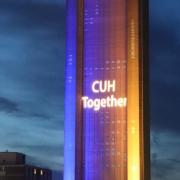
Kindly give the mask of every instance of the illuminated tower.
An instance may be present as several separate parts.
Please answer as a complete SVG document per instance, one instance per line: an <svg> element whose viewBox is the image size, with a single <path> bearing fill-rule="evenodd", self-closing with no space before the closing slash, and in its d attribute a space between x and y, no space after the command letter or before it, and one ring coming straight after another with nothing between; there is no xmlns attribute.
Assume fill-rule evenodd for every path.
<svg viewBox="0 0 180 180"><path fill-rule="evenodd" d="M64 180L150 180L149 137L148 91L148 0L67 0L67 46L66 69L65 119L64 177Z"/></svg>

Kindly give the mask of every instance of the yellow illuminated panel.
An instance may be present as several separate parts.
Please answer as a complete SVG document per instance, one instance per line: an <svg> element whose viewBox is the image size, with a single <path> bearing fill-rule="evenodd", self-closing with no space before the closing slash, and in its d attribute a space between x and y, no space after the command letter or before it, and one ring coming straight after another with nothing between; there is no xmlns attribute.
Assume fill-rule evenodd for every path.
<svg viewBox="0 0 180 180"><path fill-rule="evenodd" d="M139 24L138 20L139 20L138 10L139 3L138 5L138 0L129 0L128 5L128 11L129 9L128 18L128 107L127 111L128 119L128 180L140 180L140 118L139 113L140 115L139 90L139 37L139 27L138 29Z"/></svg>

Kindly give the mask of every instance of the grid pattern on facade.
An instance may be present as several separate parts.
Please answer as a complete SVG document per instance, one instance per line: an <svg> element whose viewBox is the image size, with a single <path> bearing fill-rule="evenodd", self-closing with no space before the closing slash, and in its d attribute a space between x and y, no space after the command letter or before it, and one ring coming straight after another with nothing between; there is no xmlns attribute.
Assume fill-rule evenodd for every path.
<svg viewBox="0 0 180 180"><path fill-rule="evenodd" d="M113 93L115 97L126 97L127 95L126 83L127 79L126 35L126 0L110 0L112 1L104 0L99 1L93 0L85 0L84 3L84 75L84 95L93 98L104 98L111 95ZM84 126L84 150L85 180L95 180L104 179L123 180L127 178L127 122L126 107L121 108L104 108L97 111L90 109L85 109L83 118ZM116 84L116 89L115 93L111 92L99 93L96 94L92 92L91 85L94 80L115 80Z"/></svg>

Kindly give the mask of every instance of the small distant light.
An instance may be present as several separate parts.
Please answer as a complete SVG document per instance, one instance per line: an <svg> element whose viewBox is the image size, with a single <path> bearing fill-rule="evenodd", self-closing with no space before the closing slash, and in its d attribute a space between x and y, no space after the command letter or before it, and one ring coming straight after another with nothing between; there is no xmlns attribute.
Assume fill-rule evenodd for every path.
<svg viewBox="0 0 180 180"><path fill-rule="evenodd" d="M40 173L40 175L43 175L43 170L41 170Z"/></svg>
<svg viewBox="0 0 180 180"><path fill-rule="evenodd" d="M36 175L37 174L37 170L35 168L34 170L34 174Z"/></svg>

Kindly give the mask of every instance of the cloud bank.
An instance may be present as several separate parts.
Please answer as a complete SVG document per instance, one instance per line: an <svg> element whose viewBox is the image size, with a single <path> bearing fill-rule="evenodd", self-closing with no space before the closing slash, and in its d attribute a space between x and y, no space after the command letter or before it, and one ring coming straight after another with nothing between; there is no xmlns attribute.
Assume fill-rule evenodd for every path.
<svg viewBox="0 0 180 180"><path fill-rule="evenodd" d="M8 150L21 152L27 154L27 163L50 168L57 172L55 177L62 176L59 169L63 169L63 111L64 87L63 83L64 79L65 30L65 11L63 6L38 4L32 4L32 5L7 1L0 2L0 22L1 26L0 31L0 118L1 124L0 139L1 143L0 147L0 151Z"/></svg>

